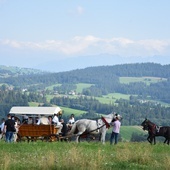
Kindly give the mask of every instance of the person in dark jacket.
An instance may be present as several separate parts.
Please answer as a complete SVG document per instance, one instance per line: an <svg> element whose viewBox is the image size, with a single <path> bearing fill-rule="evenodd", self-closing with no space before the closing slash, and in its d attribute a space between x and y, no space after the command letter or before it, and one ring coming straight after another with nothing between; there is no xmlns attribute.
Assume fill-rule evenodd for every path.
<svg viewBox="0 0 170 170"><path fill-rule="evenodd" d="M13 135L15 131L15 121L11 119L11 115L9 114L8 113L7 118L8 118L5 122L4 126L4 130L3 130L5 134L6 140L6 142L10 143L10 141L11 143L13 139Z"/></svg>

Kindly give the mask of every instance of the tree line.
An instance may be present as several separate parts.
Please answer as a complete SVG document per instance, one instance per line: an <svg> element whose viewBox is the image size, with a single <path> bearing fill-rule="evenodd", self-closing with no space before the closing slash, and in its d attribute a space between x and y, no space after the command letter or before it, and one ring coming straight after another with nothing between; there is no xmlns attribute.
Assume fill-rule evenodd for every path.
<svg viewBox="0 0 170 170"><path fill-rule="evenodd" d="M88 88L82 90L83 95L95 96L99 96L106 95L110 93L114 93L114 92L126 94L138 95L138 97L146 98L148 95L153 100L158 100L163 102L170 103L170 65L163 65L152 63L138 63L134 64L126 64L111 66L106 66L90 67L83 69L79 69L65 72L55 73L30 74L26 75L21 75L6 77L0 77L0 83L4 83L12 86L16 89L26 88L30 91L34 92L38 90L44 90L48 86L56 84L62 84L62 87L58 88L61 92L62 91L66 92L68 90L68 86L65 84L72 84L72 90L76 90L76 83L89 83L94 85ZM144 83L140 82L125 84L121 84L118 77L143 77L141 76L156 77L165 78L168 80L156 83L151 83L149 86Z"/></svg>
<svg viewBox="0 0 170 170"><path fill-rule="evenodd" d="M140 124L146 117L150 119L159 125L166 125L170 124L170 108L161 106L160 104L154 104L150 102L145 103L141 103L136 100L135 102L132 98L133 101L123 100L121 99L116 101L116 104L103 104L99 102L99 101L92 97L91 98L85 97L72 98L66 97L54 97L49 103L54 104L62 106L85 111L85 114L81 115L81 118L94 118L97 116L96 113L101 114L108 114L112 112L114 112L118 113L123 116L123 124L126 125L140 125Z"/></svg>
<svg viewBox="0 0 170 170"><path fill-rule="evenodd" d="M33 102L42 103L41 106L50 106L55 105L62 106L74 109L82 110L85 112L76 119L82 118L98 118L99 114L108 114L112 112L115 112L123 116L123 122L122 120L123 125L140 125L140 124L146 117L154 122L159 125L169 125L170 123L170 108L161 106L161 104L155 104L151 102L142 103L132 96L131 95L130 100L125 100L123 99L117 100L115 104L105 104L101 103L94 97L81 96L76 98L62 97L55 97L50 100L50 103L47 102L46 96L36 92L24 92L13 90L8 91L6 90L1 90L0 93L0 117L4 117L7 113L8 114L12 106L28 106L29 102Z"/></svg>
<svg viewBox="0 0 170 170"><path fill-rule="evenodd" d="M16 106L29 106L29 102L33 102L44 103L44 104L48 102L46 102L46 97L41 95L38 93L31 92L29 93L24 93L20 91L12 90L0 90L0 116L1 118L6 116L9 112L11 108L11 107Z"/></svg>

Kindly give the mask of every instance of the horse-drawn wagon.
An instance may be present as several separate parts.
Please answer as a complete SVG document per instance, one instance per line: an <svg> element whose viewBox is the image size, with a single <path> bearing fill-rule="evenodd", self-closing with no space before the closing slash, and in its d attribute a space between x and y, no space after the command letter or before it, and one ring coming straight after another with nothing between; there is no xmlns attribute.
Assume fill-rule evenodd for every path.
<svg viewBox="0 0 170 170"><path fill-rule="evenodd" d="M59 140L58 128L54 125L50 123L48 123L48 116L51 116L59 113L61 116L62 112L61 109L58 107L12 107L10 111L10 114L12 114L20 120L20 123L18 124L18 128L17 133L16 131L18 137L17 141L21 141L25 139L29 141L31 140L34 141L39 139L47 141L55 141ZM34 119L33 120L31 124L28 124L28 120L24 117L30 118ZM42 122L38 125L36 124L35 119L36 118L37 118ZM22 118L23 120L22 122L21 120Z"/></svg>

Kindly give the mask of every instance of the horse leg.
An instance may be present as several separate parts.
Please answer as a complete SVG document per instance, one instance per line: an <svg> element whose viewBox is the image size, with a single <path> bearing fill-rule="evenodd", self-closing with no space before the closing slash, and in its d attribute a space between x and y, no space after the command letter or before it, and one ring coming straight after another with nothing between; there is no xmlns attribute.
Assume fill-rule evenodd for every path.
<svg viewBox="0 0 170 170"><path fill-rule="evenodd" d="M153 134L150 138L151 140L151 145L153 142L154 140L154 146L156 143L156 138Z"/></svg>
<svg viewBox="0 0 170 170"><path fill-rule="evenodd" d="M101 141L101 133L99 133L99 139L97 140Z"/></svg>
<svg viewBox="0 0 170 170"><path fill-rule="evenodd" d="M80 135L84 133L82 132L78 132L76 135L76 143L79 143L80 141Z"/></svg>
<svg viewBox="0 0 170 170"><path fill-rule="evenodd" d="M169 139L165 138L164 144L169 141L166 141Z"/></svg>
<svg viewBox="0 0 170 170"><path fill-rule="evenodd" d="M154 141L154 146L156 143L156 137L155 136L153 137Z"/></svg>
<svg viewBox="0 0 170 170"><path fill-rule="evenodd" d="M106 131L103 131L101 134L101 141L104 145L105 143L105 141Z"/></svg>
<svg viewBox="0 0 170 170"><path fill-rule="evenodd" d="M164 145L166 142L169 146L170 139L167 137L164 142Z"/></svg>
<svg viewBox="0 0 170 170"><path fill-rule="evenodd" d="M148 136L148 140L152 146L152 144L154 139L154 145L155 143L155 138L152 136Z"/></svg>
<svg viewBox="0 0 170 170"><path fill-rule="evenodd" d="M148 142L151 143L151 139L150 134L147 138Z"/></svg>

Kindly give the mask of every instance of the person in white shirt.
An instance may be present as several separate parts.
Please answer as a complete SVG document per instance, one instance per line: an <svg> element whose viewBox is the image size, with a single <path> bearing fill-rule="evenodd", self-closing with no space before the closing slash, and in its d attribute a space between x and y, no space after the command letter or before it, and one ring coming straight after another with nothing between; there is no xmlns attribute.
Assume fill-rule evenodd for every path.
<svg viewBox="0 0 170 170"><path fill-rule="evenodd" d="M71 114L71 115L68 122L70 124L74 124L75 122L74 114Z"/></svg>
<svg viewBox="0 0 170 170"><path fill-rule="evenodd" d="M118 135L120 131L121 122L120 122L118 117L116 116L114 121L112 123L111 121L111 126L112 124L113 128L110 138L110 143L112 146L113 143L114 138L115 140L115 144L119 143L118 142Z"/></svg>
<svg viewBox="0 0 170 170"><path fill-rule="evenodd" d="M4 117L3 119L2 117L2 124L0 125L1 129L1 132L3 132L5 121Z"/></svg>
<svg viewBox="0 0 170 170"><path fill-rule="evenodd" d="M70 131L72 127L72 126L75 122L74 114L71 114L71 115L68 121L67 126Z"/></svg>
<svg viewBox="0 0 170 170"><path fill-rule="evenodd" d="M2 122L0 126L1 131L0 135L0 139L4 138L3 137L3 133L5 121L5 118L2 118Z"/></svg>
<svg viewBox="0 0 170 170"><path fill-rule="evenodd" d="M39 125L48 125L49 123L49 121L47 117L43 116L39 118L36 124Z"/></svg>
<svg viewBox="0 0 170 170"><path fill-rule="evenodd" d="M14 131L13 138L14 142L17 142L17 138L18 138L17 134L19 130L19 124L18 126L19 121L16 117L15 120L15 126L14 124L16 131L15 133Z"/></svg>
<svg viewBox="0 0 170 170"><path fill-rule="evenodd" d="M63 126L62 122L59 121L58 114L54 114L54 116L52 120L52 123L57 126L55 127L58 128L57 134L60 134L63 127Z"/></svg>
<svg viewBox="0 0 170 170"><path fill-rule="evenodd" d="M59 121L58 114L54 114L54 116L52 120L53 123L57 125L60 125L62 123L60 122Z"/></svg>

